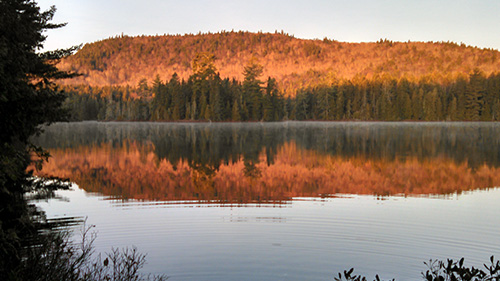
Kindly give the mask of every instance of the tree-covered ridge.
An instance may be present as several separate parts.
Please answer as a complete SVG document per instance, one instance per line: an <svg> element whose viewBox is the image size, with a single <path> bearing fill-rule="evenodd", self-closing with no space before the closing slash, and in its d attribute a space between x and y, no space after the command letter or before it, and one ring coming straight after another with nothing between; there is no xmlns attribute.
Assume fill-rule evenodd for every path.
<svg viewBox="0 0 500 281"><path fill-rule="evenodd" d="M304 40L282 33L219 32L219 33L130 37L121 36L87 44L76 54L61 62L60 67L67 70L73 70L84 74L68 83L96 86L121 85L136 85L144 78L150 82L158 75L163 80L168 80L175 72L180 79L187 79L192 73L192 59L199 53L212 53L217 59L215 65L221 76L243 80L244 67L250 59L255 58L263 67L263 77L272 76L277 80L279 89L286 94L294 94L301 88L329 85L343 79L388 77L396 79L406 78L411 81L426 79L442 83L454 80L459 76L467 76L475 67L487 75L497 72L500 68L500 56L497 50L479 48L447 42L395 42L384 40L372 43L345 43L327 39L319 40Z"/></svg>

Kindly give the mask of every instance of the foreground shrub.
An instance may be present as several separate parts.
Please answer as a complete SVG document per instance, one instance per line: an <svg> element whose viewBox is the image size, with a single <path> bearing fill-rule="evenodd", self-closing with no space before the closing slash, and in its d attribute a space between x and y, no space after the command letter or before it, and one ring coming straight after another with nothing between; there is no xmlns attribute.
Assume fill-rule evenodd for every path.
<svg viewBox="0 0 500 281"><path fill-rule="evenodd" d="M9 280L19 280L50 281L54 280L93 281L162 281L168 278L162 275L147 275L140 272L146 261L146 256L138 252L136 248L114 249L109 253L104 254L104 259L100 255L94 255L94 249L93 244L96 237L95 233L89 232L93 227L87 227L83 224L81 242L77 243L72 242L71 236L71 232L65 228L61 230L50 230L39 234L31 246L25 249L25 257L20 267L10 273Z"/></svg>
<svg viewBox="0 0 500 281"><path fill-rule="evenodd" d="M446 262L438 260L432 260L423 263L429 268L424 274L422 271L422 279L429 281L500 281L500 261L494 261L494 256L490 256L490 265L484 264L484 269L464 266L464 258L457 261L448 258ZM365 276L353 274L354 270L353 268L347 270L342 273L338 273L338 277L333 278L336 281L365 281L369 280ZM374 281L381 281L380 277L376 274Z"/></svg>
<svg viewBox="0 0 500 281"><path fill-rule="evenodd" d="M423 276L425 280L432 281L443 281L448 280L455 281L453 280L461 281L500 280L500 262L497 260L495 264L494 256L490 256L490 265L484 264L484 270L473 267L468 268L463 265L464 261L464 257L458 261L454 261L448 258L447 262L435 260L431 260L427 263L425 263L429 268Z"/></svg>

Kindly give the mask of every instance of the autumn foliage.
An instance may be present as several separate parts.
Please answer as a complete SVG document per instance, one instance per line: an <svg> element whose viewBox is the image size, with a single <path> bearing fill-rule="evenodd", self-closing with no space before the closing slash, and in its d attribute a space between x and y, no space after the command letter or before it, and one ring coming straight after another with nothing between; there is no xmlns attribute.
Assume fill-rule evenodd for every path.
<svg viewBox="0 0 500 281"><path fill-rule="evenodd" d="M333 84L340 80L351 80L361 78L370 79L380 77L396 79L404 78L414 82L425 79L443 83L454 80L460 76L468 75L475 67L487 76L500 70L500 56L498 50L478 48L450 42L396 42L385 40L368 43L350 43L340 42L326 38L322 40L309 40L299 39L284 33L275 33L223 32L219 33L131 37L121 36L87 44L79 52L60 63L61 69L76 71L84 75L64 83L75 85L82 84L94 86L125 85L136 85L144 78L151 82L158 75L164 81L169 80L175 72L182 79L187 79L192 73L192 61L198 53L212 53L216 59L216 68L222 77L234 78L242 82L245 64L254 57L263 67L263 77L274 77L279 83L280 90L287 94L293 94L299 89Z"/></svg>

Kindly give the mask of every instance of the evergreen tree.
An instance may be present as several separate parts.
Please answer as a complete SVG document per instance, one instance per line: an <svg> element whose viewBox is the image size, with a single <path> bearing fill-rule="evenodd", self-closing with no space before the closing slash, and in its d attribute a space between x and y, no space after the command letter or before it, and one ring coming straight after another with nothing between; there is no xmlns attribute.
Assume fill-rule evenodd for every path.
<svg viewBox="0 0 500 281"><path fill-rule="evenodd" d="M256 59L251 59L247 65L244 69L244 73L243 90L249 102L249 106L248 106L251 116L250 115L251 120L260 120L262 116L262 86L263 82L259 78L263 72L263 67L257 63Z"/></svg>
<svg viewBox="0 0 500 281"><path fill-rule="evenodd" d="M210 113L211 117L210 120L216 121L220 121L224 119L222 119L223 113L223 109L222 109L224 106L222 102L223 102L221 96L221 80L218 75L215 78L210 81L209 96Z"/></svg>
<svg viewBox="0 0 500 281"><path fill-rule="evenodd" d="M475 121L480 120L481 115L483 110L484 100L484 78L482 73L476 68L470 75L468 84L466 90L465 108L466 112L465 116L467 120L471 120Z"/></svg>
<svg viewBox="0 0 500 281"><path fill-rule="evenodd" d="M412 117L412 112L410 96L410 84L408 80L407 79L403 79L398 83L397 87L396 98L396 103L397 119L404 120L410 120Z"/></svg>
<svg viewBox="0 0 500 281"><path fill-rule="evenodd" d="M238 102L237 100L233 102L233 104L231 118L232 121L237 121L237 122L241 121L241 116L240 112L239 101Z"/></svg>
<svg viewBox="0 0 500 281"><path fill-rule="evenodd" d="M493 104L492 109L492 120L495 121L499 121L500 119L500 100L498 99L496 99Z"/></svg>
<svg viewBox="0 0 500 281"><path fill-rule="evenodd" d="M311 114L311 108L310 97L311 97L310 93L306 92L299 92L295 98L295 105L294 110L292 114L296 120L306 120L311 119L310 112Z"/></svg>
<svg viewBox="0 0 500 281"><path fill-rule="evenodd" d="M152 92L153 98L151 104L152 120L169 120L170 118L168 111L170 108L170 98L166 87L161 80L158 73L153 81L152 88Z"/></svg>
<svg viewBox="0 0 500 281"><path fill-rule="evenodd" d="M197 53L192 63L193 75L189 78L192 82L191 115L191 120L201 119L210 120L213 118L209 104L209 100L211 87L210 87L214 79L220 79L216 73L215 62L215 57L213 54L204 52L205 53Z"/></svg>
<svg viewBox="0 0 500 281"><path fill-rule="evenodd" d="M430 92L426 93L425 92L423 103L423 119L426 121L433 121L438 120L437 113L437 103L438 99L437 94L437 89L435 89Z"/></svg>
<svg viewBox="0 0 500 281"><path fill-rule="evenodd" d="M1 122L0 149L0 280L23 280L22 264L25 260L24 255L37 235L24 194L36 187L30 173L25 171L32 160L31 154L34 153L43 158L47 157L48 153L30 143L30 137L41 132L41 125L60 120L68 115L61 107L65 97L52 82L56 79L71 77L69 73L59 71L55 66L59 59L72 53L76 48L39 53L45 39L43 31L60 27L64 25L49 23L55 12L55 6L42 13L35 2L27 0L0 1L0 118Z"/></svg>
<svg viewBox="0 0 500 281"><path fill-rule="evenodd" d="M449 105L448 109L447 118L445 119L450 120L458 120L457 111L458 113L457 106L457 98L455 97L453 97Z"/></svg>
<svg viewBox="0 0 500 281"><path fill-rule="evenodd" d="M183 119L185 107L185 101L184 96L179 79L177 73L174 73L168 84L168 89L172 96L172 120L176 120L175 121Z"/></svg>
<svg viewBox="0 0 500 281"><path fill-rule="evenodd" d="M263 121L276 121L280 119L280 109L282 108L280 105L280 99L278 92L276 79L269 77L266 85L265 96L263 100Z"/></svg>
<svg viewBox="0 0 500 281"><path fill-rule="evenodd" d="M336 120L340 120L344 119L345 109L345 104L344 93L342 89L338 89L340 90L337 92L335 104L336 108L335 109L335 118Z"/></svg>
<svg viewBox="0 0 500 281"><path fill-rule="evenodd" d="M319 119L324 120L333 120L332 116L333 110L331 110L330 105L332 99L333 101L333 97L331 97L329 89L325 87L321 88L319 88L316 92L317 97L316 102L316 107L318 112L317 115Z"/></svg>

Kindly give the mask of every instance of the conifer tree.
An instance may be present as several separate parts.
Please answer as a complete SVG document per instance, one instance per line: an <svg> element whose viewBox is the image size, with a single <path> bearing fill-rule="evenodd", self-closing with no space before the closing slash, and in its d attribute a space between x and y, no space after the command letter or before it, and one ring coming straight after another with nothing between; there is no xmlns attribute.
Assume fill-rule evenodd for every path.
<svg viewBox="0 0 500 281"><path fill-rule="evenodd" d="M172 120L181 120L182 118L185 107L185 102L183 92L181 89L181 86L177 73L174 73L168 84L168 88L171 93L172 97Z"/></svg>
<svg viewBox="0 0 500 281"><path fill-rule="evenodd" d="M32 161L32 152L46 159L48 153L30 143L30 137L41 132L41 125L46 124L66 118L66 113L61 107L65 97L52 82L56 79L72 77L72 74L60 71L55 66L59 59L72 53L77 48L44 52L40 52L46 37L44 31L64 26L64 24L50 24L56 10L54 6L42 13L34 1L25 0L0 1L0 132L0 280L23 280L19 267L23 261L23 256L37 232L32 221L24 194L36 187L27 168Z"/></svg>
<svg viewBox="0 0 500 281"><path fill-rule="evenodd" d="M242 120L241 119L239 103L238 101L234 101L233 104L231 116L231 120L234 121L238 122Z"/></svg>
<svg viewBox="0 0 500 281"><path fill-rule="evenodd" d="M469 82L466 89L466 97L465 101L466 119L469 120L476 121L480 120L483 108L484 102L483 97L484 99L484 83L483 85L484 78L481 72L477 68L469 75Z"/></svg>
<svg viewBox="0 0 500 281"><path fill-rule="evenodd" d="M253 120L260 120L262 116L262 86L263 82L259 78L263 72L263 68L253 57L248 63L246 67L245 65L244 72L243 91L249 102L249 109L251 116L250 118Z"/></svg>

